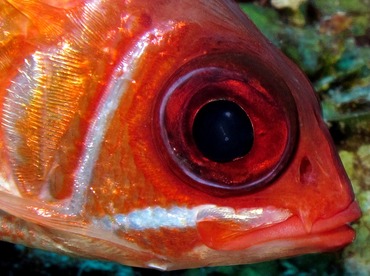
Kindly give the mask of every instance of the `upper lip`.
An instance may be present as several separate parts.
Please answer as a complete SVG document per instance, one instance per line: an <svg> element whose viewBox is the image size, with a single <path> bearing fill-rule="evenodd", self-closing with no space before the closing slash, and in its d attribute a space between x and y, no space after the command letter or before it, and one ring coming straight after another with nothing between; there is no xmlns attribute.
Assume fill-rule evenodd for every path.
<svg viewBox="0 0 370 276"><path fill-rule="evenodd" d="M329 231L336 228L346 225L358 219L361 215L361 211L357 202L353 201L346 209L333 216L329 218L323 219L321 219L315 222L312 227L312 232L315 233Z"/></svg>

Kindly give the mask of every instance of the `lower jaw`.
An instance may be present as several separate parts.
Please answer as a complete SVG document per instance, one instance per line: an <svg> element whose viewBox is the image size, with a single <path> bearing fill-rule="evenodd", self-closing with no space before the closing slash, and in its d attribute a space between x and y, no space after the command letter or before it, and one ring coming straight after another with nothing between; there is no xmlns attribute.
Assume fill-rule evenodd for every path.
<svg viewBox="0 0 370 276"><path fill-rule="evenodd" d="M299 217L293 216L285 221L266 228L257 229L244 233L243 232L225 233L214 240L208 246L217 250L246 250L252 247L266 246L269 251L268 244L279 243L282 251L285 247L289 252L289 256L315 252L322 252L335 250L345 246L352 242L355 237L355 231L347 224L359 218L361 214L360 210L356 202L352 202L345 210L330 218L319 220L313 224L310 230L305 229L304 225Z"/></svg>
<svg viewBox="0 0 370 276"><path fill-rule="evenodd" d="M298 237L282 238L256 244L247 248L241 249L215 250L203 245L195 249L188 257L172 260L166 263L162 269L167 270L172 270L196 267L233 265L248 264L273 260L283 258L287 258L295 256L314 253L334 251L339 249L351 242L355 235L353 229L348 226L343 226L331 231Z"/></svg>
<svg viewBox="0 0 370 276"><path fill-rule="evenodd" d="M280 243L281 249L288 248L292 255L302 254L314 252L320 252L336 250L347 245L353 241L355 237L355 232L351 227L346 225L327 231L306 233L304 229L301 229L304 231L296 231L300 227L304 228L298 217L293 217L285 222L275 226L273 226L268 229L262 229L238 238L232 241L230 241L221 248L216 248L219 250L241 250L256 246L263 246L275 242ZM292 236L289 232L293 227L296 232Z"/></svg>
<svg viewBox="0 0 370 276"><path fill-rule="evenodd" d="M315 233L303 236L279 239L280 247L279 251L282 253L286 249L286 257L311 253L328 252L337 250L347 245L353 241L355 237L355 231L349 226L346 225L330 231L319 233ZM268 251L269 250L268 246L269 242L264 244L260 244Z"/></svg>

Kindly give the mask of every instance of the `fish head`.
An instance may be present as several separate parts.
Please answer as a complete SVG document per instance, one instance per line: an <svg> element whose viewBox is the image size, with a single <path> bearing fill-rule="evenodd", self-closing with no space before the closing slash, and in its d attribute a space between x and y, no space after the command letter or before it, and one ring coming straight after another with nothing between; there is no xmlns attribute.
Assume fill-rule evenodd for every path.
<svg viewBox="0 0 370 276"><path fill-rule="evenodd" d="M234 3L226 1L180 1L133 1L126 3L119 1L54 1L49 5L39 2L46 14L55 13L55 18L45 17L33 20L39 14L31 2L19 8L34 25L41 24L25 36L25 43L29 46L15 71L11 68L2 102L2 183L2 225L14 224L14 218L21 220L19 232L24 233L16 238L3 229L3 239L75 255L116 261L124 264L168 270L194 267L250 263L308 253L336 250L350 243L356 235L349 225L361 215L350 184L321 115L319 103L309 82L302 72L266 39ZM42 30L42 20L49 22L56 35ZM37 239L24 234L27 229L37 233Z"/></svg>

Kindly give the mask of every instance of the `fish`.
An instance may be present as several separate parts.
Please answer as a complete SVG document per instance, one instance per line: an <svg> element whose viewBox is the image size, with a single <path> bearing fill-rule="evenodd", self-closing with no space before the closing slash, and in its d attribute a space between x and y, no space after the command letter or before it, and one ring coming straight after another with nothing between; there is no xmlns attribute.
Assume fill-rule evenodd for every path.
<svg viewBox="0 0 370 276"><path fill-rule="evenodd" d="M130 0L0 0L1 31L0 39L0 240L75 256L114 261L125 265L165 270L252 263L304 254L337 250L351 243L356 235L350 224L362 216L352 188L321 115L319 102L309 81L296 65L267 40L233 1L182 0Z"/></svg>

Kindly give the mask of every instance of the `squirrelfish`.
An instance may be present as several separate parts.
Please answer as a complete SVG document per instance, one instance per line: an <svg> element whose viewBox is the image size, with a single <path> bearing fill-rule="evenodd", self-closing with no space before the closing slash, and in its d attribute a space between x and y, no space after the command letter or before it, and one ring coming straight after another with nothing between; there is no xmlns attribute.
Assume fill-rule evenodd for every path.
<svg viewBox="0 0 370 276"><path fill-rule="evenodd" d="M349 182L321 116L319 104L310 84L302 72L263 36L234 2L223 0L130 0L0 0L0 234L1 240L68 254L114 261L128 265L170 270L184 268L248 263L314 252L335 250L350 243L355 235L349 224L361 215Z"/></svg>

